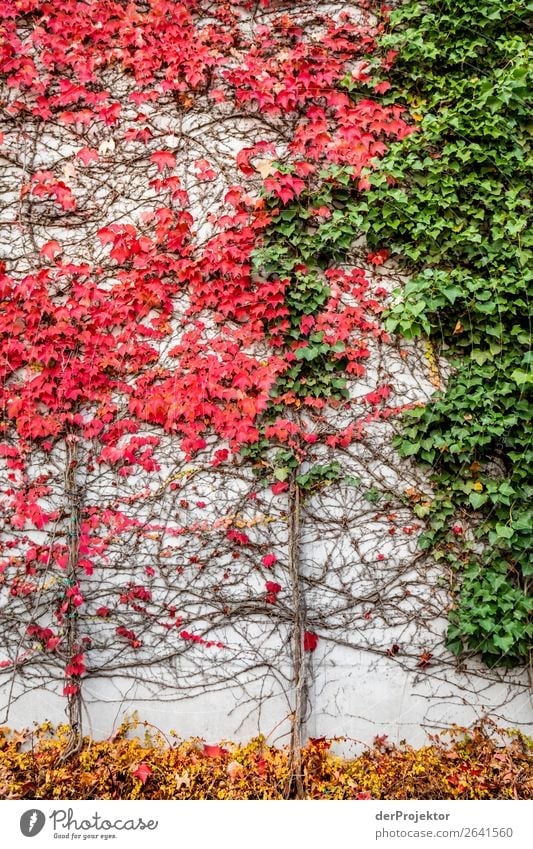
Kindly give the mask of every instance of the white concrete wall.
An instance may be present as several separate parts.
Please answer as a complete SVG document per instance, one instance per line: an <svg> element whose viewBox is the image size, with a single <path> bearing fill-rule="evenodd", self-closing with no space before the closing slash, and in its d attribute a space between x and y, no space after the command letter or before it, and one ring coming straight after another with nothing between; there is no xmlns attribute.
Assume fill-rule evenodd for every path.
<svg viewBox="0 0 533 849"><path fill-rule="evenodd" d="M397 496L410 486L429 494L430 486L419 469L394 455L390 448L391 427L376 424L367 437L339 458L346 472L361 478L361 489L335 486L309 503L302 531L302 573L307 580L308 624L320 637L316 651L308 656L311 686L307 733L311 736L344 736L365 743L378 733L420 744L425 732L455 724L468 725L487 716L499 724L532 730L533 716L528 676L522 671L485 670L474 657L457 662L443 647L447 590L439 567L418 555L416 534L402 534L400 528L414 519ZM114 657L106 638L106 624L89 614L84 625L100 648L91 662L112 659L116 669L110 677L94 672L84 682L85 729L96 737L108 736L132 712L166 732L174 729L180 737L199 736L208 740L245 739L262 732L273 742L286 742L292 702L288 618L253 609L253 618L235 624L218 615L213 638L223 639L228 647L214 660L182 646L167 660L162 636L147 642L154 664L133 668L134 656ZM136 181L139 172L115 154L121 128L107 128L92 143L101 150L101 165L90 172L72 161L82 142L53 132L37 133L29 126L9 131L6 143L14 158L5 170L7 208L0 227L0 251L20 275L27 271L32 250L51 238L70 242L70 259L91 257L97 263L106 255L82 223L67 232L36 220L30 230L14 226L18 213L17 187L27 169L59 167L80 198L90 198L97 190L105 217L96 223L139 221L142 212L154 207L155 194ZM181 182L194 201L198 239L210 235L209 213L216 209L229 185L242 179L235 169L235 152L259 138L273 140L282 152L284 144L274 120L265 125L261 115L236 120L227 106L220 105L217 123L213 124L213 102L206 101L189 113L151 115L164 134L157 144L177 152ZM58 722L65 718L60 672L52 670L48 685L29 666L14 678L5 671L0 688L0 721L17 728L47 719ZM385 373L395 386L395 403L427 400L433 391L422 348L395 343L375 348L367 376L353 385L353 417L361 407L356 403ZM246 471L243 480L201 477L196 496L209 502L205 512L192 511L190 521L213 521L238 510L242 493L253 484ZM279 565L272 577L284 586L278 602L290 609L283 555L286 538L282 500L272 503L265 494L253 508L275 519L248 531L255 544L279 553ZM131 550L112 549L105 579L108 593L129 574L135 578L155 554L148 541L133 536ZM189 612L198 597L197 620L208 610L219 610L210 594L215 577L196 578L189 589L172 582L167 571L155 594L168 601L174 591L186 593ZM254 596L266 575L255 573L251 555L226 591L228 602L235 605ZM163 533L176 561L186 556L188 545L196 552L214 551L218 538L188 540ZM187 466L174 448L169 456L167 442L160 447L162 473L146 483L155 491L174 472ZM222 168L220 178L204 187L195 181L192 162L207 155ZM89 502L96 503L110 497L110 479L96 474L85 479ZM369 505L363 495L372 485L390 491L387 510ZM177 500L165 491L149 519L171 515ZM374 274L374 285L392 286L398 279L398 270L387 266ZM138 492L146 482L138 476L122 483L122 496ZM334 11L354 10L353 3L311 4ZM430 665L421 669L417 661L424 650L432 653ZM391 538L389 512L397 513L398 534ZM216 561L219 571L228 564L226 553ZM88 583L96 593L101 575ZM12 603L5 595L0 613ZM392 657L386 653L394 644L399 649ZM329 514L327 527L317 520ZM170 529L180 523L173 514ZM385 555L385 561L376 561L378 551ZM108 182L97 188L104 173Z"/></svg>

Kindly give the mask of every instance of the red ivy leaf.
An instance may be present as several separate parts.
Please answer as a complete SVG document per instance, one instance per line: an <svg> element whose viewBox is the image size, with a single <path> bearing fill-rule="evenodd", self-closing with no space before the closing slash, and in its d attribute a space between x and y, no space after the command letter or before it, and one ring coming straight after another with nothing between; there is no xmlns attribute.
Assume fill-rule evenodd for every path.
<svg viewBox="0 0 533 849"><path fill-rule="evenodd" d="M228 750L221 747L217 745L204 744L203 748L203 752L207 757L215 759L223 757L224 755L228 753Z"/></svg>
<svg viewBox="0 0 533 849"><path fill-rule="evenodd" d="M41 248L40 252L43 256L52 261L56 255L62 252L62 248L59 242L55 240L52 240L45 243Z"/></svg>
<svg viewBox="0 0 533 849"><path fill-rule="evenodd" d="M315 633L306 631L304 633L303 644L304 650L310 652L314 652L318 644L318 637Z"/></svg>
<svg viewBox="0 0 533 849"><path fill-rule="evenodd" d="M174 154L169 151L156 151L150 156L150 160L156 165L159 172L163 171L166 168L173 169L176 165L176 160Z"/></svg>
<svg viewBox="0 0 533 849"><path fill-rule="evenodd" d="M140 762L137 766L132 772L133 776L139 779L144 786L148 779L152 774L152 770L150 766L144 762Z"/></svg>
<svg viewBox="0 0 533 849"><path fill-rule="evenodd" d="M277 558L276 555L272 554L266 554L262 559L262 563L265 568L270 568L277 562Z"/></svg>
<svg viewBox="0 0 533 849"><path fill-rule="evenodd" d="M368 253L366 258L368 262L376 266L382 265L388 258L390 253L388 249L384 248L372 253Z"/></svg>
<svg viewBox="0 0 533 849"><path fill-rule="evenodd" d="M99 154L97 150L85 147L78 151L76 155L81 161L85 165L98 161L99 157Z"/></svg>

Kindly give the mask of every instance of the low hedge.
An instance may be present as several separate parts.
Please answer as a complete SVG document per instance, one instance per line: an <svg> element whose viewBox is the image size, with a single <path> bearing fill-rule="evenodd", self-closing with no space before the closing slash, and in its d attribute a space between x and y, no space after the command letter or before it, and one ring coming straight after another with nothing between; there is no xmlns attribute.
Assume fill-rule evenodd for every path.
<svg viewBox="0 0 533 849"><path fill-rule="evenodd" d="M101 741L85 738L82 752L64 762L61 758L68 739L68 727L43 724L32 730L15 731L0 728L0 799L151 799L168 800L191 799L287 799L290 757L288 749L269 745L263 736L244 744L209 745L199 739L180 740L174 731L168 738L147 723L132 721L124 723L112 738ZM395 746L384 736L374 738L373 744L352 760L334 754L335 746L347 738L310 739L302 752L303 782L307 799L533 799L533 741L516 731L484 725L468 730L460 727L428 737L427 745L417 749L405 743ZM138 734L144 726L144 737Z"/></svg>

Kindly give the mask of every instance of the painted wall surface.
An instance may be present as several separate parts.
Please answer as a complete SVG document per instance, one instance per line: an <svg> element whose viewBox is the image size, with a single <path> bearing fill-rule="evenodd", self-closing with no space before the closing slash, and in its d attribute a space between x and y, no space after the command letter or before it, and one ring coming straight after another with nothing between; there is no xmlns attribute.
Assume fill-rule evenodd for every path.
<svg viewBox="0 0 533 849"><path fill-rule="evenodd" d="M166 731L173 729L182 737L244 740L262 732L273 742L286 743L293 700L290 636L291 603L286 581L287 504L267 491L254 492L254 477L244 463L215 474L207 462L216 440L189 462L166 436L154 450L161 469L153 476L139 472L121 481L119 495L136 524L125 541L110 546L104 575L86 576L87 592L104 605L125 579L140 583L149 564L178 564L180 578L165 570L152 589L154 599L168 607L175 596L196 628L224 646L209 653L203 646L181 645L167 653L164 635L145 634L141 653L123 655L113 646L111 625L93 613L84 621L85 633L98 647L83 686L84 729L96 737L107 736L132 713ZM449 598L445 574L415 544L423 527L406 504L405 493L413 490L430 499L432 490L423 472L391 450L394 424L382 421L371 426L363 440L338 453L344 477L310 497L302 507L300 552L309 626L318 637L317 649L308 653L309 688L306 733L312 737L344 735L360 744L383 732L394 741L422 742L425 732L455 724L469 725L483 718L532 731L533 715L528 676L523 670L485 669L475 657L458 660L443 648ZM122 123L96 131L90 141L101 159L93 169L82 168L75 155L86 142L70 130L38 129L29 121L7 134L8 157L3 176L7 200L0 225L0 254L20 276L27 272L31 251L53 238L69 246L71 261L105 262L108 249L94 238L95 229L114 223L138 223L159 200L143 179L147 161L119 157ZM157 112L158 103L144 106L160 133L156 146L174 151L181 188L190 194L199 244L212 235L211 216L222 204L229 187L243 180L234 163L237 152L259 138L274 143L280 156L284 150L283 120L266 119L261 114L236 116L229 105L214 103L201 97L191 110ZM393 340L387 345L375 344L365 377L353 382L351 411L328 413L335 428L345 426L364 410L364 398L385 374L393 387L392 404L427 402L437 385L428 368L426 347ZM25 172L58 168L87 209L96 200L99 212L87 222L81 216L69 229L34 215L30 223L20 226L17 187ZM51 669L48 681L24 667L16 676L6 673L0 685L0 721L16 728L47 719L57 723L65 718L60 673ZM99 504L118 495L113 478L100 468L91 470L87 457L79 478L86 504ZM391 263L377 269L365 264L364 246L353 246L353 266L364 266L372 287L394 288L403 278ZM266 551L278 557L271 577L282 584L275 610L256 602L269 575L256 569ZM226 529L237 517L251 540L251 550L242 552L239 571L231 571L233 550L223 547ZM357 6L344 3L297 3L294 14L311 29L316 12L357 12ZM0 616L5 620L5 640L23 638L9 595L0 588ZM49 467L59 482L66 449L60 446L54 457L37 456L35 474ZM196 162L208 157L218 175L207 183L198 180ZM50 508L59 507L63 496L59 483L50 496ZM114 80L127 104L130 80ZM157 529L143 537L135 528L149 524ZM151 497L138 505L134 496L149 490ZM34 543L41 544L46 534L34 530ZM259 186L253 178L246 187L252 194ZM217 568L197 569L198 559ZM230 570L222 588L218 587L223 570ZM446 380L447 364L441 362L441 381ZM179 494L167 484L180 479ZM171 344L181 340L178 324ZM268 25L268 12L257 12ZM367 494L380 491L377 501ZM187 535L175 530L186 525Z"/></svg>

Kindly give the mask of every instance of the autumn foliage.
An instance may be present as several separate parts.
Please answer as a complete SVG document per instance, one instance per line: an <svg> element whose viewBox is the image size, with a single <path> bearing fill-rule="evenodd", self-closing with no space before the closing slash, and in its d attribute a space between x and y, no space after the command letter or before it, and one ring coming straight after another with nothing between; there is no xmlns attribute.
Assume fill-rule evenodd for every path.
<svg viewBox="0 0 533 849"><path fill-rule="evenodd" d="M262 736L241 745L229 743L210 745L199 739L169 740L150 728L142 739L127 737L132 728L126 722L111 739L104 741L85 740L84 750L66 765L58 761L67 741L67 729L43 725L33 731L11 732L2 728L0 739L0 798L7 799L278 799L287 798L289 770L288 750L270 745ZM373 745L354 758L346 759L333 753L341 740L311 739L302 751L303 785L307 799L533 799L533 742L515 732L478 727L469 731L460 728L432 737L419 749L403 744L395 747L385 736L376 737Z"/></svg>
<svg viewBox="0 0 533 849"><path fill-rule="evenodd" d="M136 667L155 663L154 639L168 658L189 648L221 649L229 604L221 601L220 584L229 579L228 561L248 549L255 565L273 555L266 543L255 547L240 512L177 495L199 470L238 469L247 456L259 489L267 493L263 513L282 513L298 487L313 491L336 477L339 462L313 466L315 460L363 440L368 426L391 417L403 408L382 375L361 400L361 412L338 425L325 415L348 403L347 379L364 378L371 345L389 343L380 321L385 292L360 269L321 259L284 231L283 216L296 214L302 234L338 217L323 199L315 205L316 190L347 180L365 191L365 170L391 141L413 132L398 108L367 97L352 99L342 84L354 61L360 74L375 46L376 25L371 16L312 14L304 27L270 0L262 4L272 21L247 30L248 3L97 2L88 17L86 3L0 2L3 34L1 73L5 110L0 149L10 173L6 208L15 238L6 264L0 264L0 458L6 480L1 491L0 584L8 601L0 670L13 679L24 669L68 696L72 726L79 729L83 682L122 654ZM223 162L187 157L199 138L185 129L194 114L225 123L235 114L257 135ZM207 559L218 574L201 598L212 598L219 611L194 612L185 597ZM264 592L253 591L271 618L285 587L300 598L293 576L268 575ZM300 658L316 649L319 637L302 619L291 637ZM30 165L25 164L20 142L35 132L37 141ZM185 561L175 542L181 536L198 538ZM286 244L273 270L269 257L276 242Z"/></svg>
<svg viewBox="0 0 533 849"><path fill-rule="evenodd" d="M335 648L373 653L380 662L419 674L453 675L455 665L438 628L426 628L447 610L446 583L415 544L433 498L425 479L393 453L390 441L401 414L416 411L437 383L410 379L418 364L412 349L390 336L382 319L391 295L381 274L389 246L354 247L361 225L345 211L347 199L367 199L373 173L393 144L418 137L408 109L385 94L396 51L383 52L377 44L388 17L363 0L349 14L342 3L298 4L212 0L104 0L52 4L46 0L0 0L0 158L7 177L1 228L7 227L6 263L0 263L0 679L5 682L6 714L33 689L65 696L80 795L182 794L256 794L267 799L283 795L286 772L305 780L308 795L344 794L396 792L386 784L365 783L351 764L336 760L325 741L301 748L312 677ZM241 686L236 708L248 709L257 692L262 700L286 698L292 723L292 754L257 743L225 752L188 743L150 750L124 738L83 748L82 722L103 679L136 690L129 698L184 699ZM62 744L40 733L27 793L46 793L41 760L64 795L63 768L53 764ZM176 787L174 769L199 776L198 788ZM386 763L416 756L407 750L380 752ZM30 757L6 742L10 759Z"/></svg>

